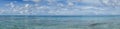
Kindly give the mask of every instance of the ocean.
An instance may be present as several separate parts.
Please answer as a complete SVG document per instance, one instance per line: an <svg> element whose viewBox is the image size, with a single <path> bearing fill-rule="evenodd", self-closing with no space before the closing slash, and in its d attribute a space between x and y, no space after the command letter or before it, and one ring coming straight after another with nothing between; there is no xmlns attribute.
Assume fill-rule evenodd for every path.
<svg viewBox="0 0 120 29"><path fill-rule="evenodd" d="M14 16L10 15L12 16L8 16L2 15L4 16L0 16L0 29L120 29L120 16Z"/></svg>

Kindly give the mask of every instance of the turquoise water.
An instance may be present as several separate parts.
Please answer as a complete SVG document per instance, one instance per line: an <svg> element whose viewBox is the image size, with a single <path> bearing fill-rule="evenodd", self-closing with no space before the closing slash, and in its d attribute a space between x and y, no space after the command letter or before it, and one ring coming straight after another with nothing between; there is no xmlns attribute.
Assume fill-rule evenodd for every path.
<svg viewBox="0 0 120 29"><path fill-rule="evenodd" d="M68 16L44 16L46 17L42 16L41 17L39 16L0 16L0 29L120 29L120 23L119 19L120 21L120 16L72 16L70 17L71 16L66 17Z"/></svg>

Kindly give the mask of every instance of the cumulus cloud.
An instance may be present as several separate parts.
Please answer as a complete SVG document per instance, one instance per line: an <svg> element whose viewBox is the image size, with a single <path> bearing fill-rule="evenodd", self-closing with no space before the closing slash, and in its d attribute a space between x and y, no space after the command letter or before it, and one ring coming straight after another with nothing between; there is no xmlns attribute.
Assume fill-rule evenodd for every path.
<svg viewBox="0 0 120 29"><path fill-rule="evenodd" d="M22 0L25 1L31 1L36 2L40 2L42 0Z"/></svg>
<svg viewBox="0 0 120 29"><path fill-rule="evenodd" d="M10 8L7 8L8 10L6 10L6 8L5 9L3 9L4 11L2 11L0 10L0 12L2 12L2 13L0 13L0 14L21 14L21 15L26 15L27 13L28 15L120 15L120 13L119 12L120 10L119 9L120 9L120 7L117 6L118 8L105 7L105 6L104 7L101 7L102 6L98 7L98 6L95 6L98 5L101 3L99 0L81 0L81 2L83 2L84 4L87 4L87 5L82 5L80 6L80 5L78 5L73 2L77 2L73 0L70 1L70 0L64 2L67 2L67 5L61 3L60 4L57 2L58 0L48 0L48 1L53 2L55 1L55 3L58 3L58 4L52 5L52 6L39 6L39 3L38 2L40 2L41 0L24 0L24 1L32 1L38 3L38 6L35 6L34 4L24 4L22 3L21 5L23 6L21 6L17 4L16 5L13 2L9 3L9 5L6 6ZM108 3L106 3L103 1L105 4L108 4ZM117 3L117 5L120 3ZM67 6L67 5L70 5L70 6ZM78 1L77 3L79 3ZM91 5L91 4L93 4ZM56 5L58 5L56 6ZM61 7L61 6L63 6ZM69 1L69 2L68 2ZM44 3L45 4L45 3ZM53 3L54 4L54 3ZM47 4L46 4L47 5ZM95 5L94 5L95 4ZM103 4L102 4L103 5ZM111 6L111 5L110 6ZM120 5L119 5L120 6ZM1 8L2 9L2 8Z"/></svg>
<svg viewBox="0 0 120 29"><path fill-rule="evenodd" d="M87 4L99 5L102 3L98 0L81 0L80 2Z"/></svg>

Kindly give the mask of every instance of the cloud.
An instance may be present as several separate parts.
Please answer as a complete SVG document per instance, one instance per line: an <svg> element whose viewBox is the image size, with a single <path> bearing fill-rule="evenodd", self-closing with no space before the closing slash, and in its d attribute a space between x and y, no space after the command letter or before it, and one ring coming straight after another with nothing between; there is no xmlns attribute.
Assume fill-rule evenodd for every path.
<svg viewBox="0 0 120 29"><path fill-rule="evenodd" d="M81 0L81 2L83 2L84 4L87 4L87 5L78 6L77 4L72 3L71 1L74 1L74 0L72 0L66 3L70 3L68 5L74 5L74 6L67 6L61 3L61 5L63 7L55 6L58 5L59 3L58 3L58 0L52 0L52 1L51 0L47 0L53 2L55 1L56 3L58 3L58 4L55 5L52 5L52 6L36 6L31 4L23 4L20 6L19 4L15 4L13 2L9 3L9 5L6 8L3 9L3 8L1 8L2 10L0 10L0 14L14 14L15 15L15 14L21 14L21 15L120 15L120 13L119 12L120 10L119 9L120 9L120 7L117 8L106 7L104 6L102 7L101 5L100 7L96 6L96 5L99 5L100 2L99 2L99 0ZM35 2L39 4L38 2L40 2L41 0L24 0L24 1L32 1ZM6 10L6 8L9 10ZM77 3L79 3L78 1ZM91 5L91 4L93 4ZM22 6L22 5L24 5ZM66 1L65 1L66 2ZM45 4L45 3L44 3ZM107 3L108 4L108 3ZM95 5L94 5L95 4ZM7 8L8 7L8 8Z"/></svg>
<svg viewBox="0 0 120 29"><path fill-rule="evenodd" d="M30 1L37 2L35 3L42 1L40 0L22 0L25 1Z"/></svg>
<svg viewBox="0 0 120 29"><path fill-rule="evenodd" d="M92 4L96 4L97 5L101 4L100 0L81 0L82 3Z"/></svg>

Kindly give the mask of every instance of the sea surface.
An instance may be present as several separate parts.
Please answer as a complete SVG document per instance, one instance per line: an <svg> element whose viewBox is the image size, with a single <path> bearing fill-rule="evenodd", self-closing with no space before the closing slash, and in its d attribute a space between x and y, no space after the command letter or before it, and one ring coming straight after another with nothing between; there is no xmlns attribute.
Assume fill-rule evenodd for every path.
<svg viewBox="0 0 120 29"><path fill-rule="evenodd" d="M120 29L120 16L11 16L13 15L9 16L7 16L3 15L5 16L0 16L0 29Z"/></svg>

